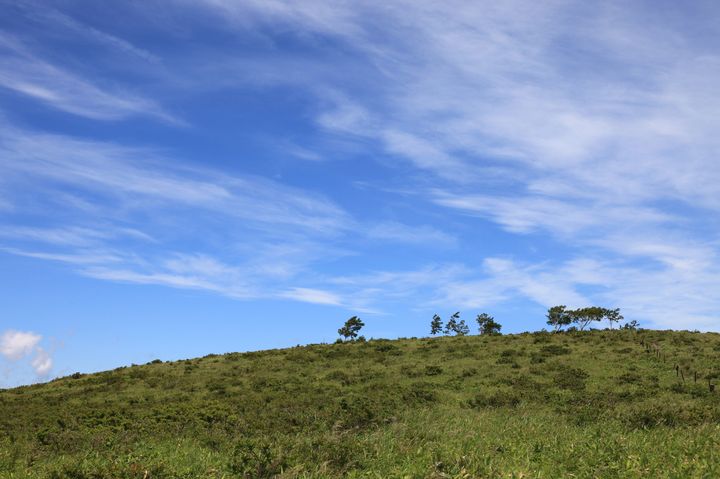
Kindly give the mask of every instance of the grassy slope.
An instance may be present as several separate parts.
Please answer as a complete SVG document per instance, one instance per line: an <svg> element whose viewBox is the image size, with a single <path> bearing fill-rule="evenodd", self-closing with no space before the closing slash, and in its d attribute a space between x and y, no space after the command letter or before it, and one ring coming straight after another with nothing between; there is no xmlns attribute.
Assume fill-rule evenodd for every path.
<svg viewBox="0 0 720 479"><path fill-rule="evenodd" d="M720 390L710 393L706 379L720 377L720 335L679 332L592 331L588 333L544 334L403 340L302 347L129 367L97 374L63 378L46 384L0 391L0 477L108 478L253 477L445 477L720 477L720 462L715 458L720 440ZM661 357L647 351L641 342L659 344ZM676 377L675 364L681 365L688 381L684 384ZM701 374L695 385L692 370Z"/></svg>

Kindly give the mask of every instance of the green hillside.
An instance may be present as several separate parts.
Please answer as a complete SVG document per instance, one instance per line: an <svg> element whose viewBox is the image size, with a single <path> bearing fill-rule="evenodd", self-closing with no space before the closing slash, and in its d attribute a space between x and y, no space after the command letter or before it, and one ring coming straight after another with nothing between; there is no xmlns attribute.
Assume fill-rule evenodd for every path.
<svg viewBox="0 0 720 479"><path fill-rule="evenodd" d="M0 391L0 478L223 478L246 477L497 478L624 477L720 477L720 390L710 390L720 374L720 335L683 332L635 331L592 331L554 334L542 333L496 336L475 336L371 341L220 355L169 363L156 362L90 375L77 374L44 384Z"/></svg>

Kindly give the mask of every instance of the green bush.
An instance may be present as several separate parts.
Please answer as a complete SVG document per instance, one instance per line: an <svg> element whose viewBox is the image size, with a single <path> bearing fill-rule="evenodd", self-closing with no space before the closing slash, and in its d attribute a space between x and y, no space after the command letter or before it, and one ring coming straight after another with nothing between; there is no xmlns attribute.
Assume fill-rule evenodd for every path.
<svg viewBox="0 0 720 479"><path fill-rule="evenodd" d="M585 389L586 385L586 380L589 376L583 369L567 366L561 369L554 375L553 380L554 383L558 388L575 391L580 391Z"/></svg>
<svg viewBox="0 0 720 479"><path fill-rule="evenodd" d="M284 464L282 459L277 457L274 453L270 442L264 439L242 439L237 441L230 457L228 468L231 472L242 478L252 479L259 478L271 478L276 476L282 471Z"/></svg>

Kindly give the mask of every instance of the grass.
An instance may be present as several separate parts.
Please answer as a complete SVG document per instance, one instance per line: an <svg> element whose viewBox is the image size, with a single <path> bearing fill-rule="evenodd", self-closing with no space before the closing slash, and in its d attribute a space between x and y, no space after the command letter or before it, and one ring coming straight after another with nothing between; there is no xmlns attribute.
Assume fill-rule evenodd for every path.
<svg viewBox="0 0 720 479"><path fill-rule="evenodd" d="M44 384L0 391L0 478L246 478L267 477L298 478L494 478L625 477L720 478L720 461L715 460L720 442L720 392L709 389L720 376L720 334L648 331L592 331L556 334L541 333L483 337L477 336L372 341L209 356L170 363L157 362L89 375L76 374Z"/></svg>

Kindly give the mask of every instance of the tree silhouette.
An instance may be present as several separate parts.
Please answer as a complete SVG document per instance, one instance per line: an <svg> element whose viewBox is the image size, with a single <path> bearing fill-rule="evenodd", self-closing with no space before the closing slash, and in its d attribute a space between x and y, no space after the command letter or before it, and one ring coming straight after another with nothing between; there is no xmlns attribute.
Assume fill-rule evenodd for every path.
<svg viewBox="0 0 720 479"><path fill-rule="evenodd" d="M570 314L574 323L578 324L580 331L582 331L592 322L601 321L605 315L606 310L607 309L595 306L583 308L571 311Z"/></svg>
<svg viewBox="0 0 720 479"><path fill-rule="evenodd" d="M464 320L461 320L457 322L457 323L454 330L457 336L464 336L469 334L470 330L469 326L466 324Z"/></svg>
<svg viewBox="0 0 720 479"><path fill-rule="evenodd" d="M439 315L435 314L431 322L431 335L436 335L442 332L443 326L442 320L441 319Z"/></svg>
<svg viewBox="0 0 720 479"><path fill-rule="evenodd" d="M623 315L620 313L620 309L617 308L612 310L606 309L604 314L606 318L610 324L610 329L613 329L613 323L618 323L624 319Z"/></svg>
<svg viewBox="0 0 720 479"><path fill-rule="evenodd" d="M456 333L457 331L458 325L458 321L461 313L457 312L452 315L448 321L445 326L445 331L444 331L447 336L447 334Z"/></svg>
<svg viewBox="0 0 720 479"><path fill-rule="evenodd" d="M549 308L546 316L547 318L547 324L553 326L555 332L559 331L562 327L571 324L573 318L571 312L566 310L566 306L564 305L552 306L554 307Z"/></svg>
<svg viewBox="0 0 720 479"><path fill-rule="evenodd" d="M499 335L502 327L500 324L495 321L493 317L486 313L482 313L477 315L476 320L478 324L480 335Z"/></svg>
<svg viewBox="0 0 720 479"><path fill-rule="evenodd" d="M353 316L345 322L344 326L338 329L338 334L345 338L346 340L350 339L354 339L358 336L358 332L361 330L364 325L363 321L359 317Z"/></svg>

